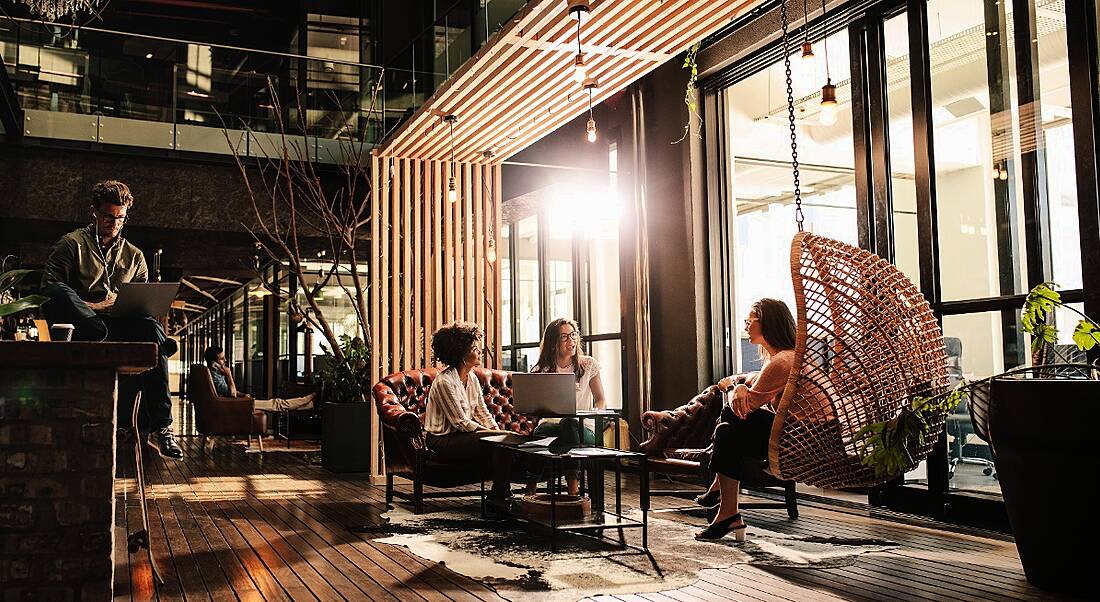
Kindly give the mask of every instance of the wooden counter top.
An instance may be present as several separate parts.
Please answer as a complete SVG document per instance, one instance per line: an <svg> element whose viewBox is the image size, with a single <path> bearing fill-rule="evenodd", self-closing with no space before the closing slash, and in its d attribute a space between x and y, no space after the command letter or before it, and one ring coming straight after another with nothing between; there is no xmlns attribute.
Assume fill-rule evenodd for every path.
<svg viewBox="0 0 1100 602"><path fill-rule="evenodd" d="M19 367L49 367L54 366L100 368L114 368L122 373L139 373L154 367L157 362L157 351L154 343L106 342L46 342L24 341L16 342L2 341L0 345L0 369Z"/></svg>

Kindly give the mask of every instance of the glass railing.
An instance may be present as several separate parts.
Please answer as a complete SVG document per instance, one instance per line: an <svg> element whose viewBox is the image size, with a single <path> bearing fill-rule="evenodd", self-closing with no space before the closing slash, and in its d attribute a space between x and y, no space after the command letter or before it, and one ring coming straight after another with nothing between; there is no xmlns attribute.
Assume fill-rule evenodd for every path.
<svg viewBox="0 0 1100 602"><path fill-rule="evenodd" d="M0 27L0 52L26 117L25 135L202 152L229 153L231 145L249 155L271 154L278 132L305 139L304 152L325 161L349 141L363 141L368 150L411 111L408 94L399 84L414 77L432 80L436 73L402 73L399 67L390 67L384 78L381 67L345 61L147 38L100 30L67 30L25 26L17 22L1 22ZM383 83L372 103L372 91L379 82ZM228 142L222 128L230 131Z"/></svg>
<svg viewBox="0 0 1100 602"><path fill-rule="evenodd" d="M26 135L203 152L228 153L231 146L251 155L264 155L282 124L286 134L305 137L307 152L324 160L345 140L361 141L371 148L417 110L466 61L524 6L525 0L483 0L477 4L456 3L382 67L364 63L134 35L87 27L76 30L63 26L46 27L16 19L0 22L0 51L27 118ZM280 112L272 98L272 91L283 101ZM228 143L221 129L231 130Z"/></svg>
<svg viewBox="0 0 1100 602"><path fill-rule="evenodd" d="M526 4L526 0L482 0L471 9L469 3L456 3L436 20L392 59L386 63L385 87L388 125L392 128L413 113L452 75Z"/></svg>

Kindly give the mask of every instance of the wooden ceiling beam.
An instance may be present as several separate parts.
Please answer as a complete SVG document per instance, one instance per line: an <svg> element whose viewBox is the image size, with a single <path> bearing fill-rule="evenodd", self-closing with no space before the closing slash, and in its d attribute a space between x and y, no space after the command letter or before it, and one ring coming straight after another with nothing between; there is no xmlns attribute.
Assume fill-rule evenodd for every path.
<svg viewBox="0 0 1100 602"><path fill-rule="evenodd" d="M404 124L379 148L380 155L449 161L451 138L440 116L453 113L460 118L454 126L455 160L467 163L483 163L503 160L588 110L587 95L572 78L572 59L576 46L576 23L567 12L564 0L531 1L467 62ZM763 0L594 0L591 13L582 21L582 48L587 59L589 76L597 78L600 86L593 95L593 104L597 104ZM496 156L490 160L481 153L492 149Z"/></svg>

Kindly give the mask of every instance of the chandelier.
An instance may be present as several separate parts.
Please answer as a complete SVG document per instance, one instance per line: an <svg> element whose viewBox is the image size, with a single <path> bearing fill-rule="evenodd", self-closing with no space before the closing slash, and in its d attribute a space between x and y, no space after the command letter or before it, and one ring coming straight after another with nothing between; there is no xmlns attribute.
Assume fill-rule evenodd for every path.
<svg viewBox="0 0 1100 602"><path fill-rule="evenodd" d="M71 13L84 12L89 12L94 10L100 2L100 0L20 0L29 7L32 14L50 21L56 21L59 17L63 17Z"/></svg>

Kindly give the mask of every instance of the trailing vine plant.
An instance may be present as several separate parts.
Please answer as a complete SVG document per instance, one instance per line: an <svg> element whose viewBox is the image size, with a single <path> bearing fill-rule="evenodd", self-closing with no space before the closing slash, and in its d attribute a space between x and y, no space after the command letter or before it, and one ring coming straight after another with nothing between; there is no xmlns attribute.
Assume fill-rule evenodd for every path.
<svg viewBox="0 0 1100 602"><path fill-rule="evenodd" d="M926 437L939 435L930 431L936 417L951 412L978 387L985 387L990 381L1013 372L1008 372L971 382L963 380L952 390L935 396L914 396L913 401L892 419L868 425L856 433L852 439L863 464L873 468L877 477L896 476L913 464L907 449L923 446ZM1023 305L1021 322L1023 330L1032 336L1032 351L1038 357L1043 357L1041 352L1057 343L1058 332L1051 320L1053 310L1058 307L1069 309L1081 317L1074 330L1072 338L1078 349L1087 352L1100 344L1100 327L1095 320L1063 302L1053 282L1044 282L1030 290Z"/></svg>
<svg viewBox="0 0 1100 602"><path fill-rule="evenodd" d="M687 122L684 127L683 135L678 139L671 143L676 144L681 142L687 138L690 132L690 127L693 114L697 120L701 121L701 117L698 111L698 103L694 94L698 77L697 55L701 45L697 42L689 48L685 56L682 68L689 71L689 76L685 86L684 98L684 102L688 110L688 115ZM701 138L701 136L697 131L696 136Z"/></svg>

